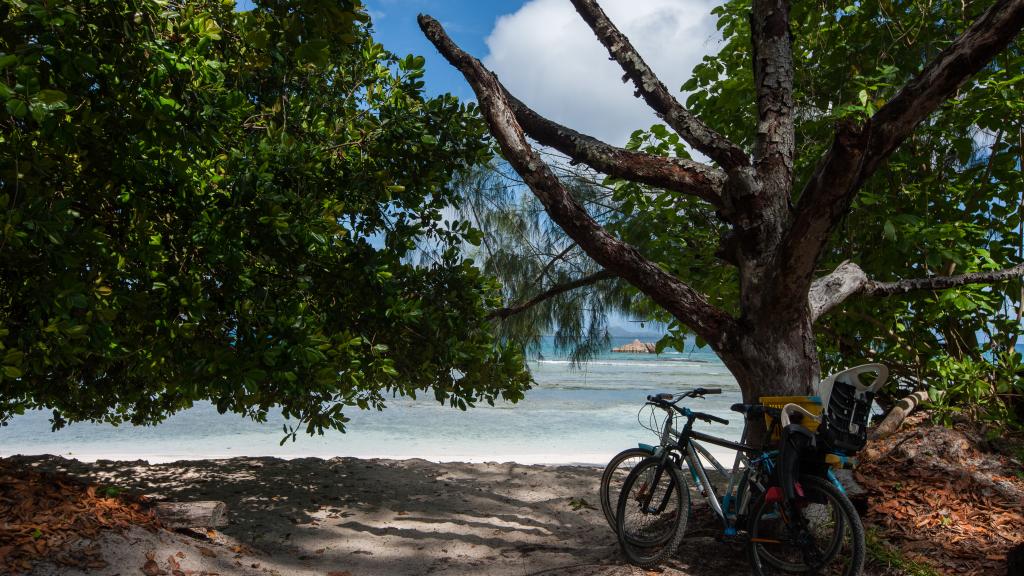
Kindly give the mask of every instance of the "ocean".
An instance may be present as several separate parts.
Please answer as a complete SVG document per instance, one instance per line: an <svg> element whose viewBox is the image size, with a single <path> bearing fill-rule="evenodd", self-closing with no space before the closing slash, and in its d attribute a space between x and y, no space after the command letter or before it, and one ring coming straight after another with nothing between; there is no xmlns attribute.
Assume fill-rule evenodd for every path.
<svg viewBox="0 0 1024 576"><path fill-rule="evenodd" d="M351 419L344 434L328 430L323 436L300 436L281 445L283 417L273 415L262 425L232 414L219 415L213 406L204 404L182 412L153 427L114 426L80 422L51 433L48 412L36 412L14 417L8 426L0 428L0 456L19 454L54 454L77 459L147 460L154 462L244 456L312 457L415 458L437 461L604 464L617 452L640 442L657 442L657 437L637 422L647 394L659 392L680 392L700 386L722 388L722 394L689 401L690 407L732 420L730 425L696 423L700 430L738 440L743 420L727 408L741 399L738 386L721 361L710 351L698 350L691 353L637 354L606 352L580 367L553 353L549 344L543 358L529 362L536 384L518 404L500 403L493 407L483 405L464 411L438 404L430 393L416 400L401 398L390 400L385 411L361 411L354 407L344 413ZM612 338L612 347L631 342L634 338ZM646 425L650 411L641 411L640 420Z"/></svg>

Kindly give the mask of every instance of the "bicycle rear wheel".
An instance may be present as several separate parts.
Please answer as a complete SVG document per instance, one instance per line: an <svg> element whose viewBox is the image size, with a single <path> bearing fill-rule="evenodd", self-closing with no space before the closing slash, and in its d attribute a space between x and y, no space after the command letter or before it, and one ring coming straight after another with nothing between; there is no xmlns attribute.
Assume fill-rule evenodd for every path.
<svg viewBox="0 0 1024 576"><path fill-rule="evenodd" d="M825 479L815 476L801 476L800 481L804 494L789 507L780 502L769 502L763 493L752 507L749 529L750 544L748 551L754 574L761 576L800 573L841 576L859 575L864 565L865 551L863 526L849 498Z"/></svg>
<svg viewBox="0 0 1024 576"><path fill-rule="evenodd" d="M651 451L638 447L624 450L611 459L603 472L600 484L600 498L603 512L608 523L612 530L617 530L616 523L616 510L620 493L626 478L630 472L634 468L644 459L651 456Z"/></svg>
<svg viewBox="0 0 1024 576"><path fill-rule="evenodd" d="M656 456L641 461L627 476L618 500L616 522L619 543L630 562L644 568L653 567L676 550L685 532L689 509L689 491L674 462Z"/></svg>

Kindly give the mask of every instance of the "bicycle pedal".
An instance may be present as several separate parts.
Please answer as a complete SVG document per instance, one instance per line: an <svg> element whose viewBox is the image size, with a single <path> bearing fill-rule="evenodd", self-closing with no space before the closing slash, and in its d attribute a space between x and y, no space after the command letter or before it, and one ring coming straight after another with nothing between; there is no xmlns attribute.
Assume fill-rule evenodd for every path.
<svg viewBox="0 0 1024 576"><path fill-rule="evenodd" d="M747 544L747 536L738 532L736 528L730 527L731 528L726 528L724 532L720 533L716 539L723 543L734 543Z"/></svg>

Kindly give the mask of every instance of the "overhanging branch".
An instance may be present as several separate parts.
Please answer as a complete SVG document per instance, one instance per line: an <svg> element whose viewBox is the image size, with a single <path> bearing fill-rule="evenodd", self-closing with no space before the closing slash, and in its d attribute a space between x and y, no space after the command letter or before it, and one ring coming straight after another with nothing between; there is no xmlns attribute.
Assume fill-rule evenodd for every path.
<svg viewBox="0 0 1024 576"><path fill-rule="evenodd" d="M603 280L614 278L616 276L607 270L603 270L573 281L560 284L553 286L547 290L521 303L508 307L495 310L488 314L488 318L504 319L524 311L543 302L566 292L594 284Z"/></svg>
<svg viewBox="0 0 1024 576"><path fill-rule="evenodd" d="M808 301L813 321L818 319L854 295L884 297L900 295L918 291L931 291L944 290L972 284L989 284L1024 277L1024 264L1005 269L946 276L936 276L887 282L880 282L869 279L859 266L850 262L844 262L831 273L814 281L808 296Z"/></svg>
<svg viewBox="0 0 1024 576"><path fill-rule="evenodd" d="M707 341L720 348L731 334L734 322L729 315L712 305L706 297L641 255L637 249L612 235L597 223L564 187L549 167L531 147L497 79L476 60L457 47L446 34L440 23L426 15L420 15L419 22L422 30L444 57L463 74L474 90L481 110L505 157L543 205L548 214L588 255L609 272L628 281Z"/></svg>
<svg viewBox="0 0 1024 576"><path fill-rule="evenodd" d="M644 61L625 35L618 30L595 0L571 0L577 11L594 32L611 56L623 69L627 78L633 82L638 96L642 97L649 106L663 118L665 122L693 147L716 162L728 171L750 165L750 160L745 152L722 135L710 128L680 104L671 94L664 84Z"/></svg>

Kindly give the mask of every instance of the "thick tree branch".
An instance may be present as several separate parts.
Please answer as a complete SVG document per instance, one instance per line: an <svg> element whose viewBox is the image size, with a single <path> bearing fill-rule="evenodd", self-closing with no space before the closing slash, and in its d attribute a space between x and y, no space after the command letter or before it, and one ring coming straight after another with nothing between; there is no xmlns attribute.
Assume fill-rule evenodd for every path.
<svg viewBox="0 0 1024 576"><path fill-rule="evenodd" d="M603 280L614 278L616 276L607 270L602 270L593 274L577 279L573 281L553 286L547 290L521 303L508 307L495 310L490 313L488 317L493 318L504 319L524 311L544 301L569 291L594 284Z"/></svg>
<svg viewBox="0 0 1024 576"><path fill-rule="evenodd" d="M587 254L607 270L631 283L710 343L723 346L728 335L732 333L733 319L710 303L706 297L641 255L637 249L605 231L568 192L550 169L530 146L496 78L477 61L454 44L437 21L425 15L420 15L419 22L424 33L451 64L461 71L475 91L482 112L505 157L544 206L547 213Z"/></svg>
<svg viewBox="0 0 1024 576"><path fill-rule="evenodd" d="M617 178L625 178L636 182L700 197L717 207L722 207L721 193L726 177L721 171L701 163L681 158L665 158L612 146L588 135L582 134L541 116L506 91L504 95L515 114L517 120L526 133L543 145L550 146L565 154L575 161L584 163L598 171Z"/></svg>
<svg viewBox="0 0 1024 576"><path fill-rule="evenodd" d="M636 93L676 131L690 145L716 162L728 171L750 165L750 160L743 150L709 127L686 109L673 97L667 88L644 61L625 35L618 30L595 0L571 0L577 11L594 32L601 43L605 46L612 58L620 64L627 78L631 80L636 88Z"/></svg>
<svg viewBox="0 0 1024 576"><path fill-rule="evenodd" d="M778 278L784 278L786 287L776 298L790 298L808 288L817 261L831 233L846 214L861 185L909 135L920 122L933 112L969 78L980 70L1018 35L1024 23L1024 0L999 0L909 82L872 117L859 127L848 124L839 127L832 145L822 158L801 194L794 219L783 241L779 261Z"/></svg>
<svg viewBox="0 0 1024 576"><path fill-rule="evenodd" d="M789 30L789 2L785 0L756 0L753 5L751 21L754 78L757 97L758 120L754 159L758 174L768 189L790 192L792 178L795 143L793 109L793 63L791 49L792 40Z"/></svg>
<svg viewBox="0 0 1024 576"><path fill-rule="evenodd" d="M950 289L971 284L989 284L1024 277L1024 264L1005 269L946 276L934 276L916 279L908 279L891 282L880 282L869 279L861 268L854 263L844 262L830 274L815 281L812 285L808 298L813 320L816 320L852 296L856 295L884 297L905 294L918 291Z"/></svg>

